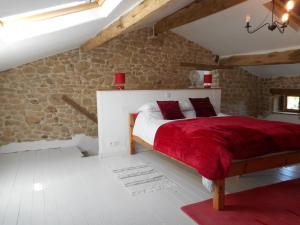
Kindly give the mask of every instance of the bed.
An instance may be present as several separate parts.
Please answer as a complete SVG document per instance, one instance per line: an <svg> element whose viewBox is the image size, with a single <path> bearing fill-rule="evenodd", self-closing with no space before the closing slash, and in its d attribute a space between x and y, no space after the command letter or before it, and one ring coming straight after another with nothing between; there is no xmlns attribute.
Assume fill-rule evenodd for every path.
<svg viewBox="0 0 300 225"><path fill-rule="evenodd" d="M206 173L202 170L198 168L192 163L176 155L164 150L166 148L170 150L164 143L168 143L167 138L171 142L174 140L177 127L184 126L188 127L191 123L193 127L197 127L200 122L210 123L209 119L195 119L193 111L189 112L184 112L186 118L181 120L171 121L162 120L157 112L150 116L143 112L138 113L129 113L129 120L130 144L130 154L136 154L135 143L138 143L149 149L154 150L159 153L178 161L196 170L203 175L203 173L209 178L213 180L213 207L217 210L223 210L225 202L225 178L268 169L299 163L300 163L300 151L296 142L297 136L293 137L293 140L286 140L279 135L279 142L284 144L284 143L292 141L292 142L284 152L282 148L277 151L267 151L261 150L263 154L250 154L246 151L244 155L237 160L229 160L230 164L226 167L220 169L219 167L208 169L214 172L210 173ZM282 132L286 131L291 133L288 129L298 129L296 133L300 139L300 126L285 123L271 122L267 122L251 118L237 118L220 114L212 119L218 127L219 120L226 125L230 120L237 121L242 120L242 123L249 123L250 128L252 123L262 124L261 130L265 126L279 126L280 123L283 126L281 130ZM185 142L182 140L174 144L173 147L172 144L168 147L174 148ZM167 135L163 135L160 142L157 133L167 133ZM207 166L210 165L202 158L200 161ZM182 144L182 148L188 146ZM187 140L185 144L189 144ZM159 142L163 144L158 145Z"/></svg>

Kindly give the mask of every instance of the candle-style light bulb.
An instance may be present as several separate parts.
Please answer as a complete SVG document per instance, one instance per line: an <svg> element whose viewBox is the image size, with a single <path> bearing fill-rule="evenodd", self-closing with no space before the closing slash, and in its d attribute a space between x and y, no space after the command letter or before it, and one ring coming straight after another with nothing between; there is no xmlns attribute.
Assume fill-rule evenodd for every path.
<svg viewBox="0 0 300 225"><path fill-rule="evenodd" d="M245 19L246 17L246 23L250 23L251 19L251 17L248 13L248 15L246 15Z"/></svg>
<svg viewBox="0 0 300 225"><path fill-rule="evenodd" d="M281 18L281 20L284 24L285 23L289 20L289 14L288 13L284 13Z"/></svg>
<svg viewBox="0 0 300 225"><path fill-rule="evenodd" d="M295 4L293 0L289 0L286 5L286 10L289 12L294 8Z"/></svg>

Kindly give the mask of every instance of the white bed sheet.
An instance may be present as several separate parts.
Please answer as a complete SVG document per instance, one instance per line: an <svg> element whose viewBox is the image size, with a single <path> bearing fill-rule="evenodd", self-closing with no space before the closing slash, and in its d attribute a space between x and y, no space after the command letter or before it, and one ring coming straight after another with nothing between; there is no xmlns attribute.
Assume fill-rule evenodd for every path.
<svg viewBox="0 0 300 225"><path fill-rule="evenodd" d="M175 120L164 120L160 112L140 112L138 115L137 119L136 119L133 131L133 135L137 136L145 141L149 144L153 145L154 141L155 135L159 127L166 123L170 122ZM196 116L195 111L191 110L192 111L183 111L183 113L186 119L185 120L193 118L197 117ZM218 116L227 116L226 114L218 113L217 117Z"/></svg>

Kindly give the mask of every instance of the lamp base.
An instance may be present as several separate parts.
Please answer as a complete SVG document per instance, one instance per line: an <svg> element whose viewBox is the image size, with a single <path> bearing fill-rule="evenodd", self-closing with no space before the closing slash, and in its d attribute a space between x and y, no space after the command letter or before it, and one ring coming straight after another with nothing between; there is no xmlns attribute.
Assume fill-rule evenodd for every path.
<svg viewBox="0 0 300 225"><path fill-rule="evenodd" d="M125 88L124 84L115 84L114 86L116 90L124 90Z"/></svg>
<svg viewBox="0 0 300 225"><path fill-rule="evenodd" d="M203 87L204 85L204 88L211 88L212 84L210 83L204 83Z"/></svg>

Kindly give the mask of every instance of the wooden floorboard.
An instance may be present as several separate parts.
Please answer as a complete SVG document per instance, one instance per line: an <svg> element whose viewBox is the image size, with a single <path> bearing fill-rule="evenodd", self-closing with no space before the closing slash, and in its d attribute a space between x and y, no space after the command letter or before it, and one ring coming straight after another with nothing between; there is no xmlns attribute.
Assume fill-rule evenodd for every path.
<svg viewBox="0 0 300 225"><path fill-rule="evenodd" d="M141 152L133 156L119 156L102 159L97 156L82 158L78 148L66 148L64 149L54 149L6 154L0 154L0 225L108 225L122 225L126 224L135 225L191 225L195 223L180 210L181 206L211 198L211 193L207 192L201 182L201 178L196 172L154 152L150 151ZM135 196L131 196L111 171L112 166L131 162L144 162L164 174L177 185L173 188ZM226 180L226 193L236 192L300 177L300 165L296 165L230 178ZM43 184L43 189L37 192L33 189L34 184Z"/></svg>

